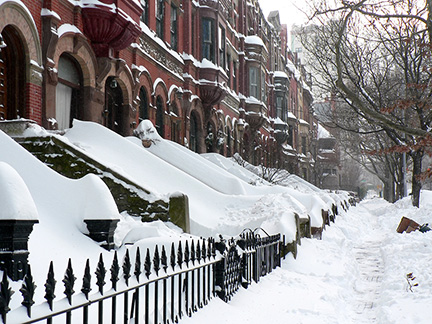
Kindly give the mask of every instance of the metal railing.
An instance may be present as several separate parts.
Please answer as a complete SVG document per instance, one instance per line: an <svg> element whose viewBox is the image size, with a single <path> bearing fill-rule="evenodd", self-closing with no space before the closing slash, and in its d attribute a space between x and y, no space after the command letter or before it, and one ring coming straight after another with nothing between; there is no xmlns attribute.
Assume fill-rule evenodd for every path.
<svg viewBox="0 0 432 324"><path fill-rule="evenodd" d="M156 246L152 254L148 248L144 257L142 257L138 246L133 261L127 248L120 264L117 251L108 270L101 253L95 269L91 270L90 260L87 260L80 288L70 259L62 281L64 288L64 297L57 298L55 292L59 292L52 262L44 285L37 285L45 287L45 302L35 305L34 298L36 287L29 265L20 290L22 305L11 310L9 306L13 298L20 298L19 294L13 291L5 271L0 286L0 313L3 323L34 323L38 322L53 323L125 323L176 323L185 316L190 316L204 306L216 295L228 302L241 285L247 287L253 280L257 282L261 276L265 275L280 264L281 250L280 235L261 237L251 231L242 233L237 239L224 240L221 236L218 243L213 238L183 241L171 245L169 256L165 248Z"/></svg>

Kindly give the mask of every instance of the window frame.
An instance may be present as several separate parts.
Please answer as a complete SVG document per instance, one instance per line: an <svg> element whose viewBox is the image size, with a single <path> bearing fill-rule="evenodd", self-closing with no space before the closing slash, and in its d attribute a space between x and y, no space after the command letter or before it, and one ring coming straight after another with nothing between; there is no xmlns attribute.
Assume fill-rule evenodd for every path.
<svg viewBox="0 0 432 324"><path fill-rule="evenodd" d="M249 96L252 97L257 98L255 99L260 100L259 95L260 93L258 88L259 86L259 68L258 68L254 66L250 66L249 69Z"/></svg>
<svg viewBox="0 0 432 324"><path fill-rule="evenodd" d="M202 23L202 42L201 44L202 48L201 53L202 51L202 59L206 59L214 63L215 63L215 47L214 49L215 38L214 27L215 23L214 19L206 17L203 17L201 21Z"/></svg>
<svg viewBox="0 0 432 324"><path fill-rule="evenodd" d="M219 25L219 30L218 28L219 36L219 40L218 44L219 48L219 66L220 66L224 69L226 69L226 37L225 28L221 25Z"/></svg>
<svg viewBox="0 0 432 324"><path fill-rule="evenodd" d="M156 0L155 17L156 15L156 33L159 38L164 39L164 28L165 4L165 0Z"/></svg>
<svg viewBox="0 0 432 324"><path fill-rule="evenodd" d="M177 5L176 7L174 3L171 3L170 23L170 34L171 38L170 40L171 48L176 51L178 50L178 10Z"/></svg>

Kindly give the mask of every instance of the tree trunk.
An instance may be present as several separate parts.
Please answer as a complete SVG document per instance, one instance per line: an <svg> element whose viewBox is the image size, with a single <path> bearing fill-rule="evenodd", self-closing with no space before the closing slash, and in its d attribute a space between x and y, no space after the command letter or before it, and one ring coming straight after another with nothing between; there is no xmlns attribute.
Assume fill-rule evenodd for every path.
<svg viewBox="0 0 432 324"><path fill-rule="evenodd" d="M411 155L413 162L412 184L412 202L413 206L418 207L419 207L420 196L420 192L422 185L420 177L422 170L422 163L423 153L424 155L423 149L420 149L420 150L411 154Z"/></svg>

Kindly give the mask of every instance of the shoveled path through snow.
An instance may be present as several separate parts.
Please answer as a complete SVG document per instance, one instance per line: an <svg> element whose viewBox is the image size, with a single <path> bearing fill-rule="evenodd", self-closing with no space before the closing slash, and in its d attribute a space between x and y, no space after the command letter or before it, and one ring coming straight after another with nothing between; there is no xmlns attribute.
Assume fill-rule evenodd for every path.
<svg viewBox="0 0 432 324"><path fill-rule="evenodd" d="M303 239L296 260L290 255L282 262L282 266L261 280L259 284L253 284L247 290L241 289L228 304L216 298L207 306L189 318L183 319L181 323L199 324L204 323L273 323L302 323L339 324L376 323L382 324L405 323L427 323L427 319L418 311L425 311L429 308L421 301L432 302L429 276L425 271L431 264L429 250L422 251L421 247L429 237L417 232L409 235L398 234L395 230L402 215L413 217L405 210L379 199L374 199L363 202L337 217L336 222L324 231L322 240ZM406 290L405 276L409 271L413 271L418 275L426 275L414 294ZM411 263L406 261L412 254L414 249L420 253ZM418 210L409 210L418 217Z"/></svg>
<svg viewBox="0 0 432 324"><path fill-rule="evenodd" d="M378 323L377 319L378 303L381 293L383 276L385 265L381 250L384 243L384 235L378 217L373 216L374 206L364 206L360 205L356 211L357 217L363 219L365 228L355 234L351 237L353 245L353 262L357 270L353 285L354 297L354 308L353 321L356 323Z"/></svg>

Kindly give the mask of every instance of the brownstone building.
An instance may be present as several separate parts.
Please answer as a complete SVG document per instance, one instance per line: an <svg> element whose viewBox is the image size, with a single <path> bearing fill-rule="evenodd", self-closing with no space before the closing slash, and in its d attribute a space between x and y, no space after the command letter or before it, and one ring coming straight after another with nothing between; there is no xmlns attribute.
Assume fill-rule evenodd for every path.
<svg viewBox="0 0 432 324"><path fill-rule="evenodd" d="M313 130L310 109L312 98L306 73L287 48L287 27L280 24L278 12L273 12L266 18L256 0L2 0L0 7L0 120L31 119L49 130L62 131L71 127L74 118L100 123L122 135L131 135L141 119L150 119L163 137L177 142L196 152L217 152L229 157L237 152L254 164L279 165L308 179L313 161L309 153L313 142Z"/></svg>

